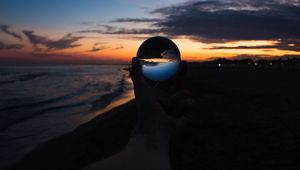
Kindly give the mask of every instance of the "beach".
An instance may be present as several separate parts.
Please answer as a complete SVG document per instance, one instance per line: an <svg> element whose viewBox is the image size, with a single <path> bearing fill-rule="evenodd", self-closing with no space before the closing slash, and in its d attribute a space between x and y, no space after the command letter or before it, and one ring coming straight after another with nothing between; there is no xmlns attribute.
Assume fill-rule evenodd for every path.
<svg viewBox="0 0 300 170"><path fill-rule="evenodd" d="M175 170L224 169L299 169L300 165L298 160L300 156L300 102L299 82L300 68L281 68L246 66L206 66L192 62L188 66L188 73L183 86L190 91L197 104L191 111L192 121L174 133L171 138L170 147L171 167ZM37 147L17 163L13 165L10 169L79 169L119 152L127 143L135 126L137 120L136 105L134 100L113 108L78 127L74 130L42 144Z"/></svg>
<svg viewBox="0 0 300 170"><path fill-rule="evenodd" d="M77 127L82 124L89 121L98 115L110 109L125 103L133 98L132 84L127 71L123 70L124 65L72 65L26 65L22 66L0 66L0 91L1 95L0 100L0 169L9 166L22 158L40 144L68 132L72 131Z"/></svg>

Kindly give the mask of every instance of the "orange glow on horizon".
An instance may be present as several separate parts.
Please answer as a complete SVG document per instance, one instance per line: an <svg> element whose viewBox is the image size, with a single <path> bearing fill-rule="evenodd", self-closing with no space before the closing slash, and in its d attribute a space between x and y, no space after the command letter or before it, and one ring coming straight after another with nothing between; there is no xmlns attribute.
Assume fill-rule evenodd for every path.
<svg viewBox="0 0 300 170"><path fill-rule="evenodd" d="M80 46L73 48L58 50L49 50L45 49L40 51L35 51L32 46L28 42L23 49L17 50L1 50L0 60L4 61L15 60L15 61L32 60L32 62L52 62L56 63L63 62L69 63L84 62L91 63L95 62L100 63L129 63L136 54L137 50L144 40L139 38L135 38L115 36L105 36L101 35L96 38L84 38L79 41ZM231 58L240 55L271 56L300 55L300 52L286 50L282 50L274 48L250 49L235 49L233 47L246 46L250 47L261 46L270 46L275 45L278 41L253 41L255 40L247 41L239 41L223 43L208 43L198 42L184 37L173 39L180 50L182 60L191 61L201 61L210 60L214 58ZM229 47L234 49L212 49L214 47ZM289 44L289 46L293 46L293 44Z"/></svg>

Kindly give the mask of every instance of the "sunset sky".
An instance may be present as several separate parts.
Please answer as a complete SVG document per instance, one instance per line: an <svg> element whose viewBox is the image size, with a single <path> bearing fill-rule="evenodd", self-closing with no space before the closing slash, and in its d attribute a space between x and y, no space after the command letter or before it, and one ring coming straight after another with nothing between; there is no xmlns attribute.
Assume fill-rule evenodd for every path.
<svg viewBox="0 0 300 170"><path fill-rule="evenodd" d="M300 0L190 0L71 0L0 0L0 63L80 63L84 64L119 63L126 63L135 55L140 44L147 38L158 35L169 37L178 45L183 59L190 61L201 61L224 57L228 58L295 57L300 56Z"/></svg>

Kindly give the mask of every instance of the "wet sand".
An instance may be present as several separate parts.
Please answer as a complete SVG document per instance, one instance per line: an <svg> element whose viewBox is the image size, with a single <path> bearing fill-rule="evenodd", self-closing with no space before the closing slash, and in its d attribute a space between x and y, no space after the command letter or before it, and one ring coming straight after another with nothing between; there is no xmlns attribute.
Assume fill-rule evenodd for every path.
<svg viewBox="0 0 300 170"><path fill-rule="evenodd" d="M192 121L186 126L172 135L170 147L171 165L174 170L223 169L300 169L299 159L300 155L300 89L299 68L274 68L252 67L207 67L196 64L189 64L185 85L192 93L197 102L197 107L193 108ZM136 122L135 101L130 102L115 108L99 116L69 133L41 145L19 162L11 169L79 169L96 161L118 152L126 145Z"/></svg>

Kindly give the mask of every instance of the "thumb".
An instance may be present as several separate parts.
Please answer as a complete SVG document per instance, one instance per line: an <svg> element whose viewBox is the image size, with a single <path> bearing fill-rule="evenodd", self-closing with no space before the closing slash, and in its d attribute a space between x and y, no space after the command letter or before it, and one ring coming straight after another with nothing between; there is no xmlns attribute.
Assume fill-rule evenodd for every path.
<svg viewBox="0 0 300 170"><path fill-rule="evenodd" d="M135 84L143 78L142 73L142 67L138 58L137 57L133 57L132 60L131 68L130 71L130 75L133 82Z"/></svg>

